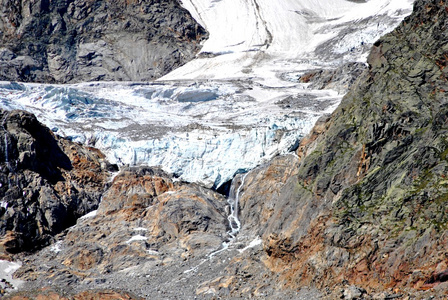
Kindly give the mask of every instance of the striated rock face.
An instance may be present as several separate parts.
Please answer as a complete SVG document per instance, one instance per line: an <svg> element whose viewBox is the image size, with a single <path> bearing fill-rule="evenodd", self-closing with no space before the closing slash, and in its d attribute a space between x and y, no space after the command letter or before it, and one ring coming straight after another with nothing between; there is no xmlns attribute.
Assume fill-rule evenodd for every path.
<svg viewBox="0 0 448 300"><path fill-rule="evenodd" d="M412 293L431 288L431 295L446 298L446 271L448 264L446 249L448 238L447 200L448 190L446 175L448 170L447 117L447 97L448 83L446 69L448 52L447 41L448 4L438 1L419 1L415 2L415 11L397 29L377 42L368 60L370 66L331 117L318 123L310 136L302 141L297 154L302 158L293 172L287 160L275 161L257 173L248 174L246 191L242 198L242 218L247 227L258 223L268 257L265 262L270 269L281 274L286 285L292 287L312 285L323 288L351 284L364 288L370 293L392 287L399 293L405 291ZM275 184L270 183L270 191L266 193L266 181L273 177ZM358 289L347 287L343 294L351 294ZM285 178L281 175L293 173L293 177ZM260 211L262 216L251 212Z"/></svg>
<svg viewBox="0 0 448 300"><path fill-rule="evenodd" d="M0 152L0 222L0 254L36 250L48 243L51 237L75 223L76 219L97 207L108 176L108 164L103 156L98 150L91 148L86 148L55 136L32 115L23 111L1 111L0 112L1 127Z"/></svg>
<svg viewBox="0 0 448 300"><path fill-rule="evenodd" d="M51 1L45 0L31 1L1 0L0 6L0 80L7 80L41 82L57 82L61 83L106 80L123 80L142 81L157 78L190 60L200 48L199 42L207 36L205 30L197 24L186 10L180 7L179 2L174 0L154 1L149 0L129 1L110 1L64 0Z"/></svg>

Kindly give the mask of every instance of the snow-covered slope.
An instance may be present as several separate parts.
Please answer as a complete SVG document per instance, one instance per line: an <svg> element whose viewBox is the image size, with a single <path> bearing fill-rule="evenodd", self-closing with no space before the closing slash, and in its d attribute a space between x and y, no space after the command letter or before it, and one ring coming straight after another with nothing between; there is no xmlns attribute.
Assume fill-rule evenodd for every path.
<svg viewBox="0 0 448 300"><path fill-rule="evenodd" d="M183 6L189 10L197 21L209 31L210 37L204 44L199 58L165 76L164 79L207 78L251 77L266 78L266 74L299 68L305 62L311 62L318 65L337 65L344 61L362 61L370 45L383 34L392 30L404 16L410 13L413 0L305 0L301 1L293 0L182 0Z"/></svg>
<svg viewBox="0 0 448 300"><path fill-rule="evenodd" d="M287 79L311 69L336 67L345 62L364 60L371 43L381 35L392 29L411 11L412 0L372 0L368 1L328 0L313 1L273 0L182 0L183 4L211 34L197 58L154 83L108 83L102 82L71 85L13 84L0 83L0 105L6 109L21 108L35 113L38 118L57 133L97 147L104 151L112 162L123 164L139 164L158 165L188 181L199 182L208 186L219 186L232 178L235 173L250 169L275 155L289 151L295 147L302 136L309 131L318 117L333 110L343 96L333 91L311 91L307 86Z"/></svg>

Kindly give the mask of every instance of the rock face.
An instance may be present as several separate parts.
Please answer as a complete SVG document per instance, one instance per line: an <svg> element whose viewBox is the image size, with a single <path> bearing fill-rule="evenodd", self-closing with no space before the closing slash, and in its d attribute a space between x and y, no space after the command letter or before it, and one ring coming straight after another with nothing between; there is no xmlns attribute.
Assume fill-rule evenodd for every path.
<svg viewBox="0 0 448 300"><path fill-rule="evenodd" d="M1 0L0 6L0 80L7 80L41 82L57 82L61 83L106 80L120 80L143 81L158 78L193 58L200 48L199 42L207 36L205 30L197 24L186 10L180 7L179 3L174 0L154 1L150 0L128 1L110 1L64 0L51 1L45 0L31 1Z"/></svg>
<svg viewBox="0 0 448 300"><path fill-rule="evenodd" d="M229 229L225 207L227 203L222 195L194 184L173 182L168 175L157 169L138 167L123 170L117 175L104 195L97 211L78 220L77 224L69 229L54 245L26 258L24 267L15 274L22 279L30 282L29 288L39 288L51 282L53 287L59 287L69 293L90 289L94 286L102 288L119 287L147 296L162 289L176 295L181 285L177 283L180 275L193 272L194 267L205 262L203 258L221 248L223 242L230 238L226 233ZM129 282L129 277L135 277L135 282ZM187 292L184 295L190 295L195 293ZM168 283L169 287L161 288Z"/></svg>
<svg viewBox="0 0 448 300"><path fill-rule="evenodd" d="M97 207L106 181L109 175L107 171L107 163L103 155L97 150L84 147L56 137L32 115L23 111L2 111L0 112L1 126L1 132L0 146L2 155L0 159L0 196L1 200L0 215L0 250L1 254L35 250L50 242L51 237L75 223L76 219Z"/></svg>
<svg viewBox="0 0 448 300"><path fill-rule="evenodd" d="M446 26L448 18L448 6L440 1L422 1L416 1L414 12L395 31L376 42L368 61L370 66L331 117L318 123L310 136L302 141L298 153L301 159L291 177L285 178L282 174L291 174L290 162L274 162L260 171L248 175L246 191L241 200L244 226L252 227L257 224L264 241L264 248L268 256L265 264L281 275L289 287L313 285L322 288L350 284L364 288L370 293L389 287L412 292L432 288L431 295L446 298L446 271L447 267L446 246L448 239L447 199L448 189L446 178L448 167L446 138L447 134L447 46ZM272 177L278 188L272 183L267 194L265 182ZM353 294L348 286L342 294Z"/></svg>

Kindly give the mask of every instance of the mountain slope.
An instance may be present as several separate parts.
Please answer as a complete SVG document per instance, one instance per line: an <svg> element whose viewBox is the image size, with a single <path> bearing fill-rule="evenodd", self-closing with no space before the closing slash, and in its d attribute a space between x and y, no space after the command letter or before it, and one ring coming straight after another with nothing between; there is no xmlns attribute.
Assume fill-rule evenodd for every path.
<svg viewBox="0 0 448 300"><path fill-rule="evenodd" d="M24 1L2 0L0 7L0 79L30 82L56 82L61 83L106 80L123 80L142 81L157 78L190 60L200 48L199 42L208 35L175 0L153 1L87 1L83 0L53 1L42 0L36 1Z"/></svg>
<svg viewBox="0 0 448 300"><path fill-rule="evenodd" d="M320 287L354 284L364 287L370 292L389 287L417 290L430 288L445 281L448 266L446 246L448 239L447 183L446 174L448 170L447 117L447 36L448 6L440 1L420 1L415 2L414 11L396 30L377 41L368 59L370 68L362 75L355 88L348 93L331 117L318 123L309 137L303 140L299 149L300 161L293 177L281 179L274 189L275 202L265 200L265 192L260 187L268 185L275 186L265 174L265 182L247 178L248 185L242 200L242 215L246 227L257 226L251 213L255 208L267 216L258 228L264 239L264 248L268 256L266 263L273 271L280 272L289 287L299 287L311 284ZM446 295L446 283L430 291L434 295ZM275 174L282 174L285 167Z"/></svg>

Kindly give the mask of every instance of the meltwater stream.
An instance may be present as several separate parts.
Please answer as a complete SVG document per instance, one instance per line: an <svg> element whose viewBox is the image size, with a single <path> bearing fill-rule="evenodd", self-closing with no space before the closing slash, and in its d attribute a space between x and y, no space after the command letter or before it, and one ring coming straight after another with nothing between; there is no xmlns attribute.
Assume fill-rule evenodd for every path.
<svg viewBox="0 0 448 300"><path fill-rule="evenodd" d="M229 225L231 229L228 233L232 238L232 241L236 236L241 228L241 223L238 216L239 212L239 200L241 196L241 191L243 187L245 179L248 173L239 176L238 175L233 179L229 195L228 201L230 208L230 212L228 217ZM240 177L241 182L235 192L235 188L237 177Z"/></svg>
<svg viewBox="0 0 448 300"><path fill-rule="evenodd" d="M184 274L196 272L201 265L210 260L217 255L229 249L230 245L235 241L237 235L241 229L241 223L239 219L238 213L239 201L242 195L242 190L246 176L251 172L236 175L232 181L228 201L230 209L229 210L228 220L230 229L227 233L229 235L229 239L222 243L221 247L217 250L207 255L207 257L194 267L188 270L184 271ZM253 246L254 246L253 242L240 252L241 252ZM239 184L237 189L236 186L237 184Z"/></svg>
<svg viewBox="0 0 448 300"><path fill-rule="evenodd" d="M215 251L208 255L209 260L214 256L228 249L229 247L236 238L237 235L241 229L241 223L239 219L238 211L239 205L239 201L242 195L242 190L246 176L250 173L248 172L241 175L236 175L232 181L228 199L229 207L230 207L229 212L228 218L230 230L227 233L230 237L228 241L223 242L222 246L219 250ZM237 182L239 182L238 188L236 188Z"/></svg>

